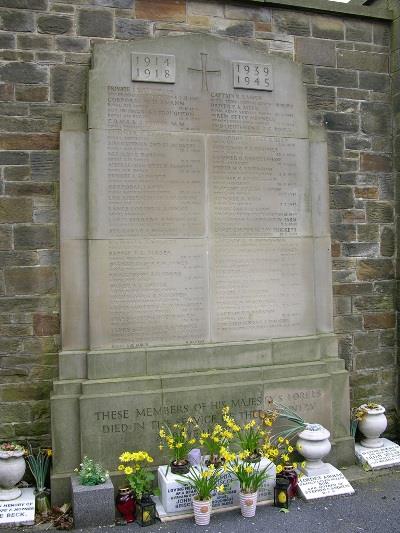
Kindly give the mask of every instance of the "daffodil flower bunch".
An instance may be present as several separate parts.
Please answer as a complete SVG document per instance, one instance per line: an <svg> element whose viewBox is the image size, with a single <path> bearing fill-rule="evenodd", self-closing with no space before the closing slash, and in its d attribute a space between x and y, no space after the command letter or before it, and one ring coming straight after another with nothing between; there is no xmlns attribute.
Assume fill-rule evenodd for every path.
<svg viewBox="0 0 400 533"><path fill-rule="evenodd" d="M192 430L193 419L189 418L185 423L176 423L171 427L166 424L162 426L159 432L160 442L159 449L163 451L164 447L170 454L172 462L177 465L184 464L186 463L188 454L195 444L197 440L193 437Z"/></svg>
<svg viewBox="0 0 400 533"><path fill-rule="evenodd" d="M200 432L199 443L206 451L209 456L209 460L210 464L219 462L221 460L220 451L221 447L225 448L233 438L234 436L233 432L230 430L221 426L220 424L216 424L213 428Z"/></svg>
<svg viewBox="0 0 400 533"><path fill-rule="evenodd" d="M234 475L239 480L241 491L245 493L255 493L263 483L269 476L268 470L270 465L264 468L261 468L260 463L251 463L245 460L249 457L248 451L243 452L238 454L233 461L229 462L226 466L226 470Z"/></svg>
<svg viewBox="0 0 400 533"><path fill-rule="evenodd" d="M237 447L242 452L249 452L249 456L254 456L258 455L261 447L261 444L267 436L267 432L257 424L255 418L244 424L240 425L236 421L229 413L230 410L228 406L225 406L222 411L223 419L228 429L232 434L232 445Z"/></svg>
<svg viewBox="0 0 400 533"><path fill-rule="evenodd" d="M271 427L276 422L279 426L279 431L275 436L275 440L279 437L290 440L307 427L305 420L292 409L282 404L276 402L271 399L268 403L267 409L263 411L258 411L257 416L261 418L264 426Z"/></svg>
<svg viewBox="0 0 400 533"><path fill-rule="evenodd" d="M225 490L225 485L221 481L221 476L223 472L222 468L216 468L212 463L207 467L203 465L196 468L191 468L188 474L180 476L182 479L176 480L181 484L192 487L196 493L195 499L202 501L210 500L214 493L223 493Z"/></svg>
<svg viewBox="0 0 400 533"><path fill-rule="evenodd" d="M144 493L152 493L152 486L154 479L154 474L145 468L155 460L145 451L138 451L134 452L124 451L119 458L121 464L118 466L118 470L124 473L127 479L129 485L135 493L137 499L141 499Z"/></svg>

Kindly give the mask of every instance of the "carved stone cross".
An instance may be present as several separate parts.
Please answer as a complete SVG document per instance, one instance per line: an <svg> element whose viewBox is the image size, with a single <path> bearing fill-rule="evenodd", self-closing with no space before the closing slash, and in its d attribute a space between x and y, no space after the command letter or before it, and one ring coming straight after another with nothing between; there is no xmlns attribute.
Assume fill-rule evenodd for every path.
<svg viewBox="0 0 400 533"><path fill-rule="evenodd" d="M222 70L207 70L207 59L208 53L204 53L200 52L201 58L201 69L191 68L189 68L189 70L202 73L202 92L208 92L208 87L207 74L210 73L216 73L220 74Z"/></svg>

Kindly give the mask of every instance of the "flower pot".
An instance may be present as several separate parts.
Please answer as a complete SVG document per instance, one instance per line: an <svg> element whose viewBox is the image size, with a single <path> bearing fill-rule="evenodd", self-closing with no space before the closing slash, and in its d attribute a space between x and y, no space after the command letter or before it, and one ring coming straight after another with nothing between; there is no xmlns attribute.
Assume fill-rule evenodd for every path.
<svg viewBox="0 0 400 533"><path fill-rule="evenodd" d="M193 497L193 504L194 516L196 525L209 525L210 521L211 512L212 506L212 499L202 501L195 498L197 497Z"/></svg>
<svg viewBox="0 0 400 533"><path fill-rule="evenodd" d="M257 491L253 493L245 493L240 491L239 495L240 501L240 507L242 516L247 518L254 517L256 512L257 498L258 494Z"/></svg>
<svg viewBox="0 0 400 533"><path fill-rule="evenodd" d="M173 474L183 475L188 473L190 470L190 466L191 466L188 460L186 460L179 464L172 462L170 464L170 469Z"/></svg>
<svg viewBox="0 0 400 533"><path fill-rule="evenodd" d="M385 430L387 426L387 420L384 407L380 405L375 408L368 408L365 404L360 407L365 410L365 414L358 424L359 429L365 438L361 440L361 445L368 448L379 448L383 446L383 442L380 436Z"/></svg>
<svg viewBox="0 0 400 533"><path fill-rule="evenodd" d="M135 522L136 501L132 490L128 487L124 487L119 489L116 499L116 507L127 523Z"/></svg>
<svg viewBox="0 0 400 533"><path fill-rule="evenodd" d="M308 476L327 473L329 466L322 462L322 458L329 454L331 448L331 444L329 440L330 432L319 424L308 424L305 430L300 433L296 445L297 450L303 455L307 462L305 470Z"/></svg>
<svg viewBox="0 0 400 533"><path fill-rule="evenodd" d="M0 501L17 499L21 494L21 490L14 485L20 482L24 475L26 467L25 460L23 456L24 452L20 450L16 451L0 451Z"/></svg>

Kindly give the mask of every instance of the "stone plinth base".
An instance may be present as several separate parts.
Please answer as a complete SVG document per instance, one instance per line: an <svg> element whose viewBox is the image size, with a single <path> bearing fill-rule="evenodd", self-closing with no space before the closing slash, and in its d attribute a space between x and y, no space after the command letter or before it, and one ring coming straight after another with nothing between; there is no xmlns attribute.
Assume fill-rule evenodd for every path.
<svg viewBox="0 0 400 533"><path fill-rule="evenodd" d="M168 470L166 465L158 467L158 485L161 493L160 502L166 515L188 514L192 512L192 496L196 493L191 487L185 486L177 481L183 477L173 474ZM213 498L213 509L222 507L239 506L239 492L240 488L239 483L232 474L226 473L221 478L221 483L224 483L226 487L225 493L218 493ZM275 483L275 465L266 459L262 459L260 463L260 469L268 468L269 478L267 478L258 492L258 501L270 500L273 499L273 491Z"/></svg>
<svg viewBox="0 0 400 533"><path fill-rule="evenodd" d="M23 488L19 497L15 499L6 501L0 501L0 527L10 526L33 525L35 517L35 503L34 488Z"/></svg>
<svg viewBox="0 0 400 533"><path fill-rule="evenodd" d="M93 486L81 485L77 476L71 476L71 486L74 526L76 529L81 528L97 526L113 525L115 521L114 487L110 478L103 484Z"/></svg>
<svg viewBox="0 0 400 533"><path fill-rule="evenodd" d="M375 470L396 466L400 464L400 446L385 438L382 438L382 447L378 448L368 448L357 443L355 446L355 451L357 460L360 464L365 466L370 469Z"/></svg>
<svg viewBox="0 0 400 533"><path fill-rule="evenodd" d="M310 500L346 494L353 494L354 490L341 471L325 462L326 473L318 475L304 476L299 479L298 490L300 495L306 500Z"/></svg>

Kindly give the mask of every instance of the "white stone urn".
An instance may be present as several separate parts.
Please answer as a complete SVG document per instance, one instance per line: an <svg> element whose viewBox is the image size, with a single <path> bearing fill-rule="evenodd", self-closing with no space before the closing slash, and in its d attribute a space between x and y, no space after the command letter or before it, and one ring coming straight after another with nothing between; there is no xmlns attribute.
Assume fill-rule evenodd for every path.
<svg viewBox="0 0 400 533"><path fill-rule="evenodd" d="M322 458L329 454L331 448L331 444L329 440L330 432L320 424L307 424L306 428L299 434L296 446L296 448L302 456L303 455L306 461L305 473L309 476L325 474L329 471L330 465L323 462Z"/></svg>
<svg viewBox="0 0 400 533"><path fill-rule="evenodd" d="M363 434L365 438L361 440L361 445L368 448L379 448L383 446L384 442L380 437L380 436L385 430L387 426L387 419L385 413L385 409L382 405L378 405L375 407L370 407L366 404L359 406L365 413L362 418L358 423L359 430Z"/></svg>
<svg viewBox="0 0 400 533"><path fill-rule="evenodd" d="M0 501L17 499L20 496L22 491L18 487L14 486L21 481L24 475L26 467L23 450L9 450L5 451L0 449Z"/></svg>

